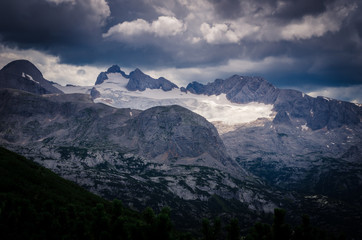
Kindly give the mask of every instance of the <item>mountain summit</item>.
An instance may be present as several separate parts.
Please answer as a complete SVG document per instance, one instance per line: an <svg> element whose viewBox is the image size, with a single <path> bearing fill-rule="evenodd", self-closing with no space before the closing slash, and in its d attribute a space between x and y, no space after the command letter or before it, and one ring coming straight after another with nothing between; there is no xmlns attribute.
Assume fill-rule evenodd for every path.
<svg viewBox="0 0 362 240"><path fill-rule="evenodd" d="M162 77L155 79L145 74L139 69L138 68L129 74L130 79L126 87L127 89L131 91L137 91L135 90L143 91L147 89L145 88L154 89L161 89L165 91L169 91L173 89L174 88L178 88L178 86L177 85Z"/></svg>
<svg viewBox="0 0 362 240"><path fill-rule="evenodd" d="M36 66L27 60L18 60L11 62L5 66L0 70L0 88L9 88L21 90L37 94L63 93L62 91L52 85L52 83L44 78L42 74Z"/></svg>
<svg viewBox="0 0 362 240"><path fill-rule="evenodd" d="M99 85L103 83L104 81L108 79L108 78L107 74L114 73L120 73L123 77L128 78L129 76L125 74L125 72L121 70L119 66L117 65L112 65L106 72L102 72L99 74L95 83L95 85Z"/></svg>
<svg viewBox="0 0 362 240"><path fill-rule="evenodd" d="M105 72L101 72L98 76L95 85L100 85L105 81L109 79L108 74L114 74L119 73L124 78L129 80L125 88L130 91L144 91L148 88L149 89L161 89L164 91L169 91L175 88L178 88L178 86L170 81L162 77L155 79L144 73L138 68L137 68L128 75L123 72L118 65L113 65Z"/></svg>

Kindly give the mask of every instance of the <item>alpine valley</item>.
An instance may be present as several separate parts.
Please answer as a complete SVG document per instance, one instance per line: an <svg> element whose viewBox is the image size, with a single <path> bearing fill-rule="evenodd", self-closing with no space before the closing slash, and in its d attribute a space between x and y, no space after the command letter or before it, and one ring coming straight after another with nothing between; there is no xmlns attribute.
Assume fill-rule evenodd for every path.
<svg viewBox="0 0 362 240"><path fill-rule="evenodd" d="M218 79L205 85L197 82L190 83L185 87L181 87L162 77L155 79L137 69L127 74L116 65L99 74L93 86L62 86L44 79L41 72L29 61L17 60L6 65L0 72L0 145L37 162L61 176L107 199L119 199L126 205L137 210L143 210L147 205L158 211L165 206L172 207L171 217L178 228L190 230L200 225L201 218L239 219L243 231L247 231L256 221L269 221L274 208L285 208L292 222L298 223L302 214L308 214L316 225L351 238L362 238L361 220L362 214L362 105L321 97L314 98L299 91L277 88L262 78L235 75L225 79Z"/></svg>

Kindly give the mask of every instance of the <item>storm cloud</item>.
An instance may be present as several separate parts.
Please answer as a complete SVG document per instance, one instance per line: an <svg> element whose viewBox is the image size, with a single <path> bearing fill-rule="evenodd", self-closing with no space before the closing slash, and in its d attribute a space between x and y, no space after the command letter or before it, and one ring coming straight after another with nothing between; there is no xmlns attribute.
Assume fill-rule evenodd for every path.
<svg viewBox="0 0 362 240"><path fill-rule="evenodd" d="M206 82L218 77L224 78L233 74L260 75L279 87L290 87L318 92L318 89L358 86L362 84L362 27L361 1L324 0L320 1L304 0L199 0L60 0L2 0L0 4L0 44L5 46L1 49L33 50L57 57L60 64L77 65L88 65L100 68L113 64L119 64L122 68L131 69L137 67L156 73L164 73L182 82L194 80Z"/></svg>

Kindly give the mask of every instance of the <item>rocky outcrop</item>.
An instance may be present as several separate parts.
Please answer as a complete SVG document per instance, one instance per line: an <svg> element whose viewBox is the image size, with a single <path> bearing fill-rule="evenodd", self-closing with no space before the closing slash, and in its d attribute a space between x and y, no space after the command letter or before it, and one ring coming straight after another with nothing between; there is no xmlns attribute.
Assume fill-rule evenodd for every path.
<svg viewBox="0 0 362 240"><path fill-rule="evenodd" d="M104 81L108 79L107 73L105 72L101 72L98 76L96 80L95 85L99 85L103 83Z"/></svg>
<svg viewBox="0 0 362 240"><path fill-rule="evenodd" d="M91 90L90 94L93 100L100 97L101 95L99 91L98 91L94 86Z"/></svg>
<svg viewBox="0 0 362 240"><path fill-rule="evenodd" d="M162 77L155 79L145 74L140 70L137 67L137 69L130 73L129 77L130 79L126 87L128 90L133 91L140 90L138 91L143 91L147 89L147 88L152 89L161 89L164 91L169 91L173 89L174 88L178 88L178 86L177 85Z"/></svg>
<svg viewBox="0 0 362 240"><path fill-rule="evenodd" d="M287 112L283 111L279 111L281 112L278 112L273 120L273 123L276 124L282 124L291 126L292 124Z"/></svg>
<svg viewBox="0 0 362 240"><path fill-rule="evenodd" d="M52 85L52 83L44 78L41 72L37 69L35 65L30 62L26 60L18 60L11 62L5 66L0 70L0 88L9 88L21 90L32 93L37 94L41 94L62 93L62 91Z"/></svg>
<svg viewBox="0 0 362 240"><path fill-rule="evenodd" d="M99 85L103 83L104 81L108 79L108 78L107 74L112 73L120 73L123 77L128 78L129 76L125 74L125 72L121 70L119 66L117 65L112 65L106 72L102 72L99 74L95 83L95 85Z"/></svg>
<svg viewBox="0 0 362 240"><path fill-rule="evenodd" d="M125 74L125 72L121 70L119 66L117 65L113 65L109 68L108 69L106 73L120 73L123 77L128 78L129 76Z"/></svg>
<svg viewBox="0 0 362 240"><path fill-rule="evenodd" d="M138 140L138 144L141 152L151 158L166 154L167 158L171 159L184 158L195 158L204 154L208 154L215 159L225 161L227 156L225 147L214 126L204 118L183 107L175 105L171 106L154 107L144 111L136 118L131 121L127 135Z"/></svg>

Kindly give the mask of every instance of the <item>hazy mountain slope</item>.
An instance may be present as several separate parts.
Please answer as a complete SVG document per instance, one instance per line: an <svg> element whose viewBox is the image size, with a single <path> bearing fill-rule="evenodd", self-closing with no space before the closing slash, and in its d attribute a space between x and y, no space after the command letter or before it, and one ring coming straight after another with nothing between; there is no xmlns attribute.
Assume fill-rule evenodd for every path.
<svg viewBox="0 0 362 240"><path fill-rule="evenodd" d="M17 60L10 63L3 67L0 71L0 88L10 88L22 90L36 94L62 93L62 91L52 85L48 80L44 79L42 73L30 62L26 60Z"/></svg>

